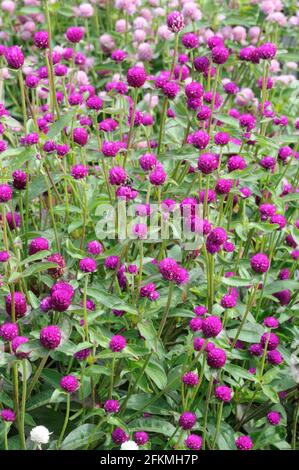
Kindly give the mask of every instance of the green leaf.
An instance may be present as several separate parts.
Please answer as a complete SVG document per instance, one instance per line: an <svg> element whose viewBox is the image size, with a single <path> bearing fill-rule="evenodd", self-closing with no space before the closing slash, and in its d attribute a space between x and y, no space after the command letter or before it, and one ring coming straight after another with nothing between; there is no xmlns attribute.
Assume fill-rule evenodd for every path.
<svg viewBox="0 0 299 470"><path fill-rule="evenodd" d="M94 298L103 305L111 310L114 309L118 310L122 310L132 314L137 314L137 310L133 307L118 297L103 290L94 288L89 288L87 291L88 295Z"/></svg>
<svg viewBox="0 0 299 470"><path fill-rule="evenodd" d="M299 287L299 282L291 280L287 280L283 281L273 281L265 286L264 290L264 294L267 295L275 293L280 291L289 289L290 290L297 290Z"/></svg>
<svg viewBox="0 0 299 470"><path fill-rule="evenodd" d="M156 362L152 361L150 361L145 370L146 374L150 377L160 390L164 389L166 387L167 383L167 377L164 369L162 365Z"/></svg>
<svg viewBox="0 0 299 470"><path fill-rule="evenodd" d="M75 429L69 433L62 443L61 448L63 450L73 450L81 448L98 440L103 433L102 429L97 429L97 426L93 424L83 424Z"/></svg>
<svg viewBox="0 0 299 470"><path fill-rule="evenodd" d="M64 128L70 124L76 113L76 111L71 111L65 114L57 121L51 126L48 133L47 134L47 139L52 139L56 137Z"/></svg>
<svg viewBox="0 0 299 470"><path fill-rule="evenodd" d="M169 437L175 432L175 427L167 420L160 419L156 418L146 419L148 418L142 418L134 420L130 424L130 431L136 431L143 430L148 432L152 432L165 435Z"/></svg>
<svg viewBox="0 0 299 470"><path fill-rule="evenodd" d="M237 380L237 379L241 378L246 379L252 381L256 381L256 378L246 370L239 366L231 364L226 364L224 368L225 371L231 374L233 378Z"/></svg>
<svg viewBox="0 0 299 470"><path fill-rule="evenodd" d="M253 281L250 279L244 279L233 277L229 277L227 278L223 277L221 281L224 284L229 286L242 287L247 287L251 285Z"/></svg>

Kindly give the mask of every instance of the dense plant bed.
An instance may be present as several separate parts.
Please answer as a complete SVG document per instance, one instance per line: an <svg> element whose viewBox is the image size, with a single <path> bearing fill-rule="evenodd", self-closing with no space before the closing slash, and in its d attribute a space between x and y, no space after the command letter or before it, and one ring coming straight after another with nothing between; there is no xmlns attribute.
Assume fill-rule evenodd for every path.
<svg viewBox="0 0 299 470"><path fill-rule="evenodd" d="M1 1L0 46L0 192L1 226L0 259L0 449L97 449L284 450L297 448L298 386L299 128L297 64L299 19L297 1L237 1L95 0L88 3L37 0L15 1Z"/></svg>

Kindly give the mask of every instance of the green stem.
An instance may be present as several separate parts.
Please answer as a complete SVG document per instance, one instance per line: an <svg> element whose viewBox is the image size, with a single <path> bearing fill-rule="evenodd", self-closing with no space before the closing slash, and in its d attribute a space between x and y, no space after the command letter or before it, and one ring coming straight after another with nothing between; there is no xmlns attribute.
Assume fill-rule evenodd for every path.
<svg viewBox="0 0 299 470"><path fill-rule="evenodd" d="M23 381L22 394L21 411L20 424L20 433L22 441L23 448L26 449L25 428L25 421L26 405L27 385L27 376L26 359L22 360L22 377Z"/></svg>
<svg viewBox="0 0 299 470"><path fill-rule="evenodd" d="M167 302L165 308L159 327L157 336L157 340L159 340L161 337L167 318L170 308L172 299L173 289L173 282L170 281L169 286Z"/></svg>
<svg viewBox="0 0 299 470"><path fill-rule="evenodd" d="M219 433L221 425L222 416L223 408L223 403L222 401L218 407L217 420L217 421L215 433L213 440L212 446L212 450L214 450L215 446Z"/></svg>
<svg viewBox="0 0 299 470"><path fill-rule="evenodd" d="M115 355L114 355L112 360L111 373L110 392L109 390L109 399L113 398L112 397L114 382L115 365L116 359Z"/></svg>
<svg viewBox="0 0 299 470"><path fill-rule="evenodd" d="M64 435L67 427L70 413L70 393L68 393L67 396L66 407L66 411L65 418L62 430L57 444L57 448L59 449L63 440Z"/></svg>
<svg viewBox="0 0 299 470"><path fill-rule="evenodd" d="M203 424L202 449L205 450L205 445L207 430L207 420L209 405L213 384L214 377L211 375L208 387L207 395L205 405L204 416L203 420Z"/></svg>
<svg viewBox="0 0 299 470"><path fill-rule="evenodd" d="M85 278L84 288L83 299L84 317L84 326L85 336L85 340L88 341L89 337L88 323L87 308L87 293L88 281L89 279L87 274Z"/></svg>
<svg viewBox="0 0 299 470"><path fill-rule="evenodd" d="M29 398L37 382L46 363L50 353L47 353L42 359L32 379L32 381L28 389L27 399Z"/></svg>

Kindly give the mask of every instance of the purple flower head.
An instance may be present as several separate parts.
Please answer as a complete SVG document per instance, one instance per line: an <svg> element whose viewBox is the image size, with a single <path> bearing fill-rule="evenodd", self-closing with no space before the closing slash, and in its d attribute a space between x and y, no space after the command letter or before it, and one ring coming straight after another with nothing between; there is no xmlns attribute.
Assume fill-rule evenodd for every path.
<svg viewBox="0 0 299 470"><path fill-rule="evenodd" d="M13 301L12 299L12 295L8 294L5 298L5 305L7 314L11 316L12 314L13 305L14 303L14 307L16 318L19 318L24 317L27 311L27 306L26 299L23 293L18 291L15 291L13 295Z"/></svg>
<svg viewBox="0 0 299 470"><path fill-rule="evenodd" d="M87 273L91 273L96 271L97 267L96 261L92 258L85 258L79 261L79 269L84 272Z"/></svg>
<svg viewBox="0 0 299 470"><path fill-rule="evenodd" d="M50 350L55 349L58 347L61 341L62 337L61 331L59 327L55 325L51 325L45 327L41 329L40 334L40 339L41 345L45 348Z"/></svg>
<svg viewBox="0 0 299 470"><path fill-rule="evenodd" d="M49 39L47 31L39 31L35 33L33 41L35 46L40 49L47 49L49 46Z"/></svg>
<svg viewBox="0 0 299 470"><path fill-rule="evenodd" d="M21 170L16 170L12 173L13 179L13 187L19 190L24 190L26 187L27 180L27 176L26 173Z"/></svg>
<svg viewBox="0 0 299 470"><path fill-rule="evenodd" d="M208 57L203 56L201 57L196 57L194 60L194 66L197 71L202 73L207 71L210 65Z"/></svg>
<svg viewBox="0 0 299 470"><path fill-rule="evenodd" d="M166 181L167 175L162 166L157 166L150 174L149 178L152 185L156 186L160 186L161 185Z"/></svg>
<svg viewBox="0 0 299 470"><path fill-rule="evenodd" d="M259 357L262 356L263 353L263 349L261 345L257 343L250 345L249 349L249 353L252 355Z"/></svg>
<svg viewBox="0 0 299 470"><path fill-rule="evenodd" d="M17 337L13 338L11 345L12 346L12 350L17 358L22 359L23 359L27 358L29 354L28 352L24 352L18 351L19 346L28 342L30 340L26 337L22 336L15 336Z"/></svg>
<svg viewBox="0 0 299 470"><path fill-rule="evenodd" d="M277 348L279 344L279 339L276 334L270 332L270 333L267 332L263 334L261 338L261 344L263 348L265 348L267 343L268 343L267 348L268 351L271 351Z"/></svg>
<svg viewBox="0 0 299 470"><path fill-rule="evenodd" d="M50 310L52 309L52 300L51 296L46 296L46 297L42 299L39 306L40 310L46 313Z"/></svg>
<svg viewBox="0 0 299 470"><path fill-rule="evenodd" d="M90 96L86 101L86 104L87 108L97 111L98 111L102 108L103 104L102 100L96 95L92 95L94 96Z"/></svg>
<svg viewBox="0 0 299 470"><path fill-rule="evenodd" d="M170 31L174 33L177 33L181 31L184 27L185 26L183 14L178 11L172 11L167 17L167 26Z"/></svg>
<svg viewBox="0 0 299 470"><path fill-rule="evenodd" d="M207 312L207 308L205 306L201 306L201 305L199 306L195 306L194 309L194 314L195 312L196 316L200 316L200 317L205 315Z"/></svg>
<svg viewBox="0 0 299 470"><path fill-rule="evenodd" d="M73 393L78 390L79 386L79 383L76 377L72 375L66 375L68 376L64 376L60 381L60 385L62 389L68 393Z"/></svg>
<svg viewBox="0 0 299 470"><path fill-rule="evenodd" d="M122 428L116 428L112 433L112 439L114 443L119 445L129 440L129 436L126 433Z"/></svg>
<svg viewBox="0 0 299 470"><path fill-rule="evenodd" d="M227 167L229 172L231 172L237 170L242 170L246 168L247 166L247 164L244 158L238 155L234 155L230 157L227 163Z"/></svg>
<svg viewBox="0 0 299 470"><path fill-rule="evenodd" d="M235 443L238 450L250 450L253 448L253 444L252 441L249 436L241 436L236 439Z"/></svg>
<svg viewBox="0 0 299 470"><path fill-rule="evenodd" d="M74 27L69 27L66 32L66 37L69 41L73 43L77 43L81 41L84 35L84 32L82 28L73 26Z"/></svg>
<svg viewBox="0 0 299 470"><path fill-rule="evenodd" d="M214 139L215 144L222 146L227 145L230 140L230 136L228 133L224 132L217 132L219 133L215 134Z"/></svg>
<svg viewBox="0 0 299 470"><path fill-rule="evenodd" d="M82 361L87 359L90 356L91 352L90 348L85 348L75 353L74 356L78 361Z"/></svg>
<svg viewBox="0 0 299 470"><path fill-rule="evenodd" d="M184 443L187 448L191 450L197 451L201 449L202 445L202 438L199 436L194 434L190 434L185 440Z"/></svg>
<svg viewBox="0 0 299 470"><path fill-rule="evenodd" d="M211 52L213 62L219 65L222 64L224 64L227 60L229 56L229 50L226 48L222 46L214 46Z"/></svg>
<svg viewBox="0 0 299 470"><path fill-rule="evenodd" d="M250 263L253 270L257 273L263 273L267 272L270 266L270 262L267 256L268 255L266 255L262 253L257 253L251 258Z"/></svg>
<svg viewBox="0 0 299 470"><path fill-rule="evenodd" d="M193 81L185 86L185 93L188 98L201 98L203 95L204 91L203 87L200 83Z"/></svg>
<svg viewBox="0 0 299 470"><path fill-rule="evenodd" d="M222 330L222 324L221 320L217 317L212 315L203 320L202 325L202 331L205 338L209 338L218 336L218 335Z"/></svg>
<svg viewBox="0 0 299 470"><path fill-rule="evenodd" d="M172 81L168 81L163 85L162 90L165 96L170 100L175 98L178 93L180 89L179 85L176 82Z"/></svg>
<svg viewBox="0 0 299 470"><path fill-rule="evenodd" d="M16 324L7 322L1 325L0 326L0 337L5 341L12 341L14 338L18 336L18 327Z"/></svg>
<svg viewBox="0 0 299 470"><path fill-rule="evenodd" d="M276 208L274 205L270 204L261 204L259 207L259 211L261 218L262 221L264 221L276 214Z"/></svg>
<svg viewBox="0 0 299 470"><path fill-rule="evenodd" d="M227 94L232 95L238 94L239 88L234 82L229 82L224 85L224 90Z"/></svg>
<svg viewBox="0 0 299 470"><path fill-rule="evenodd" d="M120 409L120 405L118 401L116 400L110 399L106 401L104 405L104 408L107 413L118 413L119 409Z"/></svg>
<svg viewBox="0 0 299 470"><path fill-rule="evenodd" d="M189 323L189 325L190 329L194 332L200 331L202 328L202 319L198 317L194 318L192 318Z"/></svg>
<svg viewBox="0 0 299 470"><path fill-rule="evenodd" d="M13 192L11 187L7 184L0 184L0 203L4 203L7 202L12 199Z"/></svg>
<svg viewBox="0 0 299 470"><path fill-rule="evenodd" d="M276 426L280 423L281 419L281 414L278 412L274 411L270 411L267 415L267 419L270 425Z"/></svg>
<svg viewBox="0 0 299 470"><path fill-rule="evenodd" d="M115 157L119 150L119 146L117 142L103 141L102 146L102 152L104 156L109 157Z"/></svg>
<svg viewBox="0 0 299 470"><path fill-rule="evenodd" d="M67 310L71 304L72 300L72 297L68 291L69 290L60 289L56 289L51 295L51 308L59 312L63 312Z"/></svg>
<svg viewBox="0 0 299 470"><path fill-rule="evenodd" d="M0 415L1 419L5 422L9 422L11 423L15 421L16 416L13 410L9 409L2 409L0 413Z"/></svg>
<svg viewBox="0 0 299 470"><path fill-rule="evenodd" d="M201 351L201 350L203 347L204 344L206 341L205 349L204 350L208 352L216 347L214 345L212 342L206 342L207 341L203 338L197 337L195 337L193 342L194 350L197 351Z"/></svg>
<svg viewBox="0 0 299 470"><path fill-rule="evenodd" d="M105 268L112 270L115 270L117 267L120 261L118 256L115 256L111 255L106 258L104 264Z"/></svg>
<svg viewBox="0 0 299 470"><path fill-rule="evenodd" d="M109 180L110 184L115 185L120 185L126 182L127 176L126 172L122 167L116 166L114 167L112 167L109 171Z"/></svg>
<svg viewBox="0 0 299 470"><path fill-rule="evenodd" d="M223 367L225 365L226 361L226 355L225 351L219 348L212 348L208 353L207 360L207 364L212 368L218 369Z"/></svg>
<svg viewBox="0 0 299 470"><path fill-rule="evenodd" d="M277 50L275 44L271 43L264 43L258 47L258 55L260 59L269 60L273 59L275 57Z"/></svg>
<svg viewBox="0 0 299 470"><path fill-rule="evenodd" d="M134 441L140 446L144 445L149 441L149 437L147 433L144 431L138 431L134 433Z"/></svg>
<svg viewBox="0 0 299 470"><path fill-rule="evenodd" d="M224 386L217 386L215 389L215 397L219 400L225 402L230 402L232 398L232 390L230 387Z"/></svg>
<svg viewBox="0 0 299 470"><path fill-rule="evenodd" d="M182 413L179 419L179 425L181 426L183 430L188 430L193 428L196 422L196 416L194 413L187 411L186 411Z"/></svg>
<svg viewBox="0 0 299 470"><path fill-rule="evenodd" d="M4 54L9 67L16 70L20 69L23 65L25 59L22 51L20 47L16 46L9 46L11 47L7 47Z"/></svg>
<svg viewBox="0 0 299 470"><path fill-rule="evenodd" d="M224 194L229 194L229 193L232 188L234 184L234 180L231 179L221 178L217 180L217 182L215 188L216 193L219 194L223 195Z"/></svg>
<svg viewBox="0 0 299 470"><path fill-rule="evenodd" d="M190 387L194 387L199 384L199 379L197 374L193 372L186 372L182 377L182 381L186 386Z"/></svg>
<svg viewBox="0 0 299 470"><path fill-rule="evenodd" d="M41 251L48 250L49 248L49 244L48 240L42 237L37 237L30 241L29 246L29 250L28 248L29 255L33 255Z"/></svg>
<svg viewBox="0 0 299 470"><path fill-rule="evenodd" d="M94 240L87 243L87 252L90 254L95 256L100 254L103 253L103 247L101 243L96 240Z"/></svg>
<svg viewBox="0 0 299 470"><path fill-rule="evenodd" d="M112 337L109 344L109 348L114 352L121 352L126 346L126 340L123 336L119 335L116 335Z"/></svg>
<svg viewBox="0 0 299 470"><path fill-rule="evenodd" d="M139 88L143 86L147 78L147 75L145 70L143 67L136 66L129 68L129 69L127 73L127 79L128 85L135 88Z"/></svg>
<svg viewBox="0 0 299 470"><path fill-rule="evenodd" d="M10 257L10 256L9 252L5 251L1 251L0 254L0 263L4 263L8 261Z"/></svg>
<svg viewBox="0 0 299 470"><path fill-rule="evenodd" d="M204 174L209 174L216 170L218 168L218 164L219 160L217 155L210 153L203 153L205 154L201 154L198 160L198 169Z"/></svg>
<svg viewBox="0 0 299 470"><path fill-rule="evenodd" d="M281 354L276 350L272 350L267 353L267 361L271 364L275 366L280 364L283 362L283 358Z"/></svg>
<svg viewBox="0 0 299 470"><path fill-rule="evenodd" d="M222 297L221 302L221 306L226 309L229 308L233 308L235 307L237 303L237 297L231 294L226 294Z"/></svg>
<svg viewBox="0 0 299 470"><path fill-rule="evenodd" d="M191 32L189 33L185 33L182 37L182 45L188 49L193 49L198 47L199 45L199 39L197 35Z"/></svg>

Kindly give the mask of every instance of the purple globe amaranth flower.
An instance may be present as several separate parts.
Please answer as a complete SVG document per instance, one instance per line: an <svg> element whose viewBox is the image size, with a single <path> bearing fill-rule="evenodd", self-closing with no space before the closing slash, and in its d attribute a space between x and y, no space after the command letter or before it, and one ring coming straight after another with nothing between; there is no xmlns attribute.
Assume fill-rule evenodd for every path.
<svg viewBox="0 0 299 470"><path fill-rule="evenodd" d="M188 143L190 143L199 149L203 149L207 147L209 143L210 139L210 136L204 131L200 130L195 132L194 133L189 135L188 139Z"/></svg>
<svg viewBox="0 0 299 470"><path fill-rule="evenodd" d="M13 180L13 184L14 188L19 190L23 190L26 188L27 180L27 174L21 170L15 170L12 174Z"/></svg>
<svg viewBox="0 0 299 470"><path fill-rule="evenodd" d="M73 130L73 138L74 142L81 146L81 147L86 145L88 141L88 133L86 129L84 128L76 128L74 129Z"/></svg>
<svg viewBox="0 0 299 470"><path fill-rule="evenodd" d="M95 256L100 254L103 253L103 247L101 243L96 240L94 240L87 243L87 252L90 254Z"/></svg>
<svg viewBox="0 0 299 470"><path fill-rule="evenodd" d="M112 433L112 439L114 443L119 445L129 440L129 436L126 433L122 428L116 428Z"/></svg>
<svg viewBox="0 0 299 470"><path fill-rule="evenodd" d="M42 299L39 306L40 310L41 310L46 313L50 310L52 309L52 300L51 296L46 296L46 297Z"/></svg>
<svg viewBox="0 0 299 470"><path fill-rule="evenodd" d="M279 322L276 318L272 316L269 316L265 318L263 322L266 327L273 329L275 329L279 327Z"/></svg>
<svg viewBox="0 0 299 470"><path fill-rule="evenodd" d="M193 81L185 86L185 93L188 98L200 98L202 97L204 93L204 89L202 85L200 83Z"/></svg>
<svg viewBox="0 0 299 470"><path fill-rule="evenodd" d="M275 44L268 42L270 43L265 43L260 45L257 50L258 51L258 55L260 59L269 60L273 59L275 57L277 50Z"/></svg>
<svg viewBox="0 0 299 470"><path fill-rule="evenodd" d="M12 341L14 338L18 336L18 327L16 324L7 322L1 325L0 326L0 337L5 341Z"/></svg>
<svg viewBox="0 0 299 470"><path fill-rule="evenodd" d="M205 153L201 155L200 156L198 160L198 169L204 174L209 174L216 170L218 167L219 159L217 155L210 153Z"/></svg>
<svg viewBox="0 0 299 470"><path fill-rule="evenodd" d="M198 375L195 373L191 371L190 372L186 372L182 377L182 381L186 386L191 387L198 385L199 381Z"/></svg>
<svg viewBox="0 0 299 470"><path fill-rule="evenodd" d="M188 430L193 428L196 422L197 417L196 416L194 413L187 411L186 411L182 413L179 419L179 424L182 428L184 430Z"/></svg>
<svg viewBox="0 0 299 470"><path fill-rule="evenodd" d="M73 43L77 43L81 41L82 40L84 36L84 32L82 28L74 26L73 27L69 27L66 32L66 36L69 41Z"/></svg>
<svg viewBox="0 0 299 470"><path fill-rule="evenodd" d="M278 152L278 158L283 161L286 161L288 157L292 156L293 154L293 150L288 146L283 146L285 147L281 147Z"/></svg>
<svg viewBox="0 0 299 470"><path fill-rule="evenodd" d="M39 31L35 33L33 41L35 46L40 49L47 49L49 46L49 39L47 31Z"/></svg>
<svg viewBox="0 0 299 470"><path fill-rule="evenodd" d="M270 364L274 365L278 365L282 363L283 362L283 358L281 354L276 350L272 350L267 353L267 360Z"/></svg>
<svg viewBox="0 0 299 470"><path fill-rule="evenodd" d="M218 369L223 367L225 365L226 361L226 355L225 351L219 348L212 348L208 353L207 360L207 364L212 368Z"/></svg>
<svg viewBox="0 0 299 470"><path fill-rule="evenodd" d="M7 62L10 68L17 70L21 68L23 66L24 62L25 59L22 51L20 47L16 46L9 46L11 47L7 47L4 54Z"/></svg>
<svg viewBox="0 0 299 470"><path fill-rule="evenodd" d="M270 263L269 259L266 254L261 253L257 253L252 257L250 261L251 267L256 273L263 273L267 272L270 266Z"/></svg>
<svg viewBox="0 0 299 470"><path fill-rule="evenodd" d="M49 244L48 240L42 237L37 237L30 241L29 246L29 250L28 248L29 255L33 255L41 251L48 250L49 248Z"/></svg>
<svg viewBox="0 0 299 470"><path fill-rule="evenodd" d="M59 345L61 341L62 337L62 335L61 331L59 327L55 325L51 325L49 326L43 327L40 332L40 342L43 347L47 349L52 350L56 349Z"/></svg>
<svg viewBox="0 0 299 470"><path fill-rule="evenodd" d="M202 331L205 338L209 338L218 336L218 335L222 330L222 324L221 320L217 317L212 315L203 320L202 325Z"/></svg>
<svg viewBox="0 0 299 470"><path fill-rule="evenodd" d="M79 269L84 272L87 273L92 273L96 271L97 269L97 265L96 261L92 258L85 258L79 261Z"/></svg>
<svg viewBox="0 0 299 470"><path fill-rule="evenodd" d="M84 349L83 349L74 353L74 357L79 361L81 361L85 360L89 357L91 353L91 349L90 348L86 348Z"/></svg>
<svg viewBox="0 0 299 470"><path fill-rule="evenodd" d="M60 387L65 391L68 393L73 393L78 390L79 386L80 386L78 381L76 377L73 375L69 375L62 377L62 379L60 381Z"/></svg>
<svg viewBox="0 0 299 470"><path fill-rule="evenodd" d="M202 328L202 319L197 317L198 318L192 318L189 323L189 325L190 329L194 332L200 331Z"/></svg>
<svg viewBox="0 0 299 470"><path fill-rule="evenodd" d="M123 336L119 335L116 335L112 337L109 343L109 348L114 352L121 352L126 346L126 340Z"/></svg>
<svg viewBox="0 0 299 470"><path fill-rule="evenodd" d="M83 96L79 93L71 93L69 97L68 96L68 101L71 106L77 106L82 104L83 102Z"/></svg>
<svg viewBox="0 0 299 470"><path fill-rule="evenodd" d="M222 146L227 145L230 140L230 136L228 133L224 132L217 132L219 133L215 134L214 139L215 144Z"/></svg>
<svg viewBox="0 0 299 470"><path fill-rule="evenodd" d="M247 164L244 158L238 155L232 155L234 156L230 157L227 163L227 167L229 172L231 172L237 170L242 170L246 168L247 166Z"/></svg>
<svg viewBox="0 0 299 470"><path fill-rule="evenodd" d="M270 219L270 223L279 225L279 228L276 230L282 229L287 225L287 221L285 217L279 214L274 214Z"/></svg>
<svg viewBox="0 0 299 470"><path fill-rule="evenodd" d="M207 238L208 241L213 244L218 245L223 245L227 240L227 234L225 230L221 227L216 227L210 232Z"/></svg>
<svg viewBox="0 0 299 470"><path fill-rule="evenodd" d="M170 258L165 258L160 261L159 266L159 270L164 279L168 281L174 281L179 267L177 263L174 259Z"/></svg>
<svg viewBox="0 0 299 470"><path fill-rule="evenodd" d="M276 208L274 205L270 204L261 204L259 207L259 212L262 220L264 221L276 214Z"/></svg>
<svg viewBox="0 0 299 470"><path fill-rule="evenodd" d="M18 353L18 348L23 344L25 344L29 342L29 340L27 337L21 336L15 336L17 337L13 338L11 345L12 346L12 350L17 358L22 359L28 358L29 352L23 352L19 351Z"/></svg>
<svg viewBox="0 0 299 470"><path fill-rule="evenodd" d="M10 256L9 252L5 251L1 251L0 254L0 263L4 263L8 261L10 257Z"/></svg>
<svg viewBox="0 0 299 470"><path fill-rule="evenodd" d="M149 283L140 288L140 295L141 297L145 297L152 301L157 300L158 296L159 298L159 294L156 290L156 287L154 283Z"/></svg>
<svg viewBox="0 0 299 470"><path fill-rule="evenodd" d="M103 104L103 102L98 96L94 95L92 96L91 96L86 100L86 104L87 108L97 111L98 111L102 108Z"/></svg>
<svg viewBox="0 0 299 470"><path fill-rule="evenodd" d="M1 419L5 422L9 422L11 423L15 421L16 416L13 410L9 409L2 409L0 413L0 415Z"/></svg>
<svg viewBox="0 0 299 470"><path fill-rule="evenodd" d="M233 82L229 82L224 85L224 90L227 94L232 95L234 95L238 93L239 91L239 87Z"/></svg>
<svg viewBox="0 0 299 470"><path fill-rule="evenodd" d="M221 195L225 194L229 194L229 193L232 188L234 184L234 180L230 179L220 178L222 179L218 179L215 188L215 190L217 194L221 194Z"/></svg>
<svg viewBox="0 0 299 470"><path fill-rule="evenodd" d="M229 50L223 46L215 46L214 48L213 46L211 53L213 62L219 65L223 64L228 60L229 54Z"/></svg>
<svg viewBox="0 0 299 470"><path fill-rule="evenodd" d="M232 390L230 387L224 386L217 386L215 389L215 397L219 400L225 402L230 402L232 398Z"/></svg>
<svg viewBox="0 0 299 470"><path fill-rule="evenodd" d="M111 55L111 59L118 63L123 62L127 55L128 54L124 51L119 49L115 49L117 50L112 51Z"/></svg>
<svg viewBox="0 0 299 470"><path fill-rule="evenodd" d="M62 157L68 154L70 150L70 149L69 145L65 144L57 144L56 147L57 156Z"/></svg>
<svg viewBox="0 0 299 470"><path fill-rule="evenodd" d="M68 283L64 281L57 281L51 288L51 295L53 295L56 291L61 290L67 293L68 296L72 299L74 295L74 288Z"/></svg>
<svg viewBox="0 0 299 470"><path fill-rule="evenodd" d="M267 415L267 420L271 425L275 426L279 425L279 424L281 420L281 414L278 412L274 411L270 411Z"/></svg>
<svg viewBox="0 0 299 470"><path fill-rule="evenodd" d="M248 113L240 115L239 120L240 126L244 128L246 128L247 132L250 132L255 127L256 123L256 118L251 114Z"/></svg>
<svg viewBox="0 0 299 470"><path fill-rule="evenodd" d="M52 293L51 298L51 306L54 310L59 312L63 312L67 310L71 304L72 300L72 298L67 290L61 289L57 289Z"/></svg>
<svg viewBox="0 0 299 470"><path fill-rule="evenodd" d="M104 408L107 413L118 413L120 409L120 405L118 401L116 400L110 399L106 401L104 405Z"/></svg>
<svg viewBox="0 0 299 470"><path fill-rule="evenodd" d="M261 345L257 343L250 345L249 349L249 353L252 355L259 357L263 355L263 349Z"/></svg>
<svg viewBox="0 0 299 470"><path fill-rule="evenodd" d="M119 146L117 142L115 142L103 141L102 146L102 152L104 156L109 157L115 157L119 150Z"/></svg>
<svg viewBox="0 0 299 470"><path fill-rule="evenodd" d="M182 45L188 49L193 49L198 47L199 45L199 37L195 34L191 32L189 33L185 33L182 37Z"/></svg>
<svg viewBox="0 0 299 470"><path fill-rule="evenodd" d="M237 304L237 300L236 296L235 296L231 294L225 294L222 298L220 304L221 302L221 306L226 309L229 308L234 308Z"/></svg>
<svg viewBox="0 0 299 470"><path fill-rule="evenodd" d="M10 201L12 198L13 192L11 187L7 184L0 184L0 203L4 203Z"/></svg>
<svg viewBox="0 0 299 470"><path fill-rule="evenodd" d="M143 86L147 78L147 75L145 70L143 67L136 66L129 68L129 69L127 73L127 79L128 85L135 88L139 88Z"/></svg>
<svg viewBox="0 0 299 470"><path fill-rule="evenodd" d="M110 255L112 256L109 256L105 259L104 264L105 268L112 270L114 270L118 267L120 260L121 259L117 256L116 256Z"/></svg>
<svg viewBox="0 0 299 470"><path fill-rule="evenodd" d="M149 437L147 433L148 432L142 431L138 431L134 433L134 441L140 446L144 445L149 441Z"/></svg>
<svg viewBox="0 0 299 470"><path fill-rule="evenodd" d="M205 72L209 69L210 61L209 63L209 58L204 56L198 56L200 57L196 57L193 62L195 69L199 72Z"/></svg>
<svg viewBox="0 0 299 470"><path fill-rule="evenodd" d="M16 318L19 318L24 317L27 311L27 306L26 299L23 293L18 291L15 291L13 295L9 294L5 297L5 303L6 311L8 315L12 316L13 307L13 303L14 305L15 314Z"/></svg>
<svg viewBox="0 0 299 470"><path fill-rule="evenodd" d="M194 313L198 316L204 316L207 312L207 308L205 306L201 306L201 305L199 306L195 306L194 309Z"/></svg>
<svg viewBox="0 0 299 470"><path fill-rule="evenodd" d="M9 227L11 231L21 226L21 218L19 214L20 213L14 212L15 213L9 212L6 215L6 220Z"/></svg>
<svg viewBox="0 0 299 470"><path fill-rule="evenodd" d="M250 437L248 436L241 436L236 439L235 443L238 450L251 450L253 447L253 443Z"/></svg>
<svg viewBox="0 0 299 470"><path fill-rule="evenodd" d="M159 186L163 184L166 180L167 179L167 175L163 168L164 167L157 166L150 174L149 179L151 184L155 186Z"/></svg>
<svg viewBox="0 0 299 470"><path fill-rule="evenodd" d="M171 100L175 98L177 95L180 89L179 85L176 82L172 81L168 81L163 85L162 90L164 94L167 98Z"/></svg>
<svg viewBox="0 0 299 470"><path fill-rule="evenodd" d="M126 182L127 176L126 172L122 167L116 166L114 167L112 167L109 171L109 180L110 184L115 185L120 185Z"/></svg>
<svg viewBox="0 0 299 470"><path fill-rule="evenodd" d="M183 14L178 11L173 11L167 15L167 26L170 31L174 33L177 33L181 31L184 27L185 26Z"/></svg>
<svg viewBox="0 0 299 470"><path fill-rule="evenodd" d="M48 269L48 273L55 279L62 276L64 272L65 266L66 268L66 263L63 257L58 253L54 253L48 257L47 256L47 261L55 263L58 265L56 267L50 268Z"/></svg>
<svg viewBox="0 0 299 470"><path fill-rule="evenodd" d="M194 434L190 434L185 440L184 443L187 448L191 450L197 451L201 449L202 445L202 438L199 436Z"/></svg>
<svg viewBox="0 0 299 470"><path fill-rule="evenodd" d="M261 344L263 348L265 348L267 344L267 350L270 351L271 351L277 348L279 344L279 339L276 334L267 332L263 334L261 338Z"/></svg>

